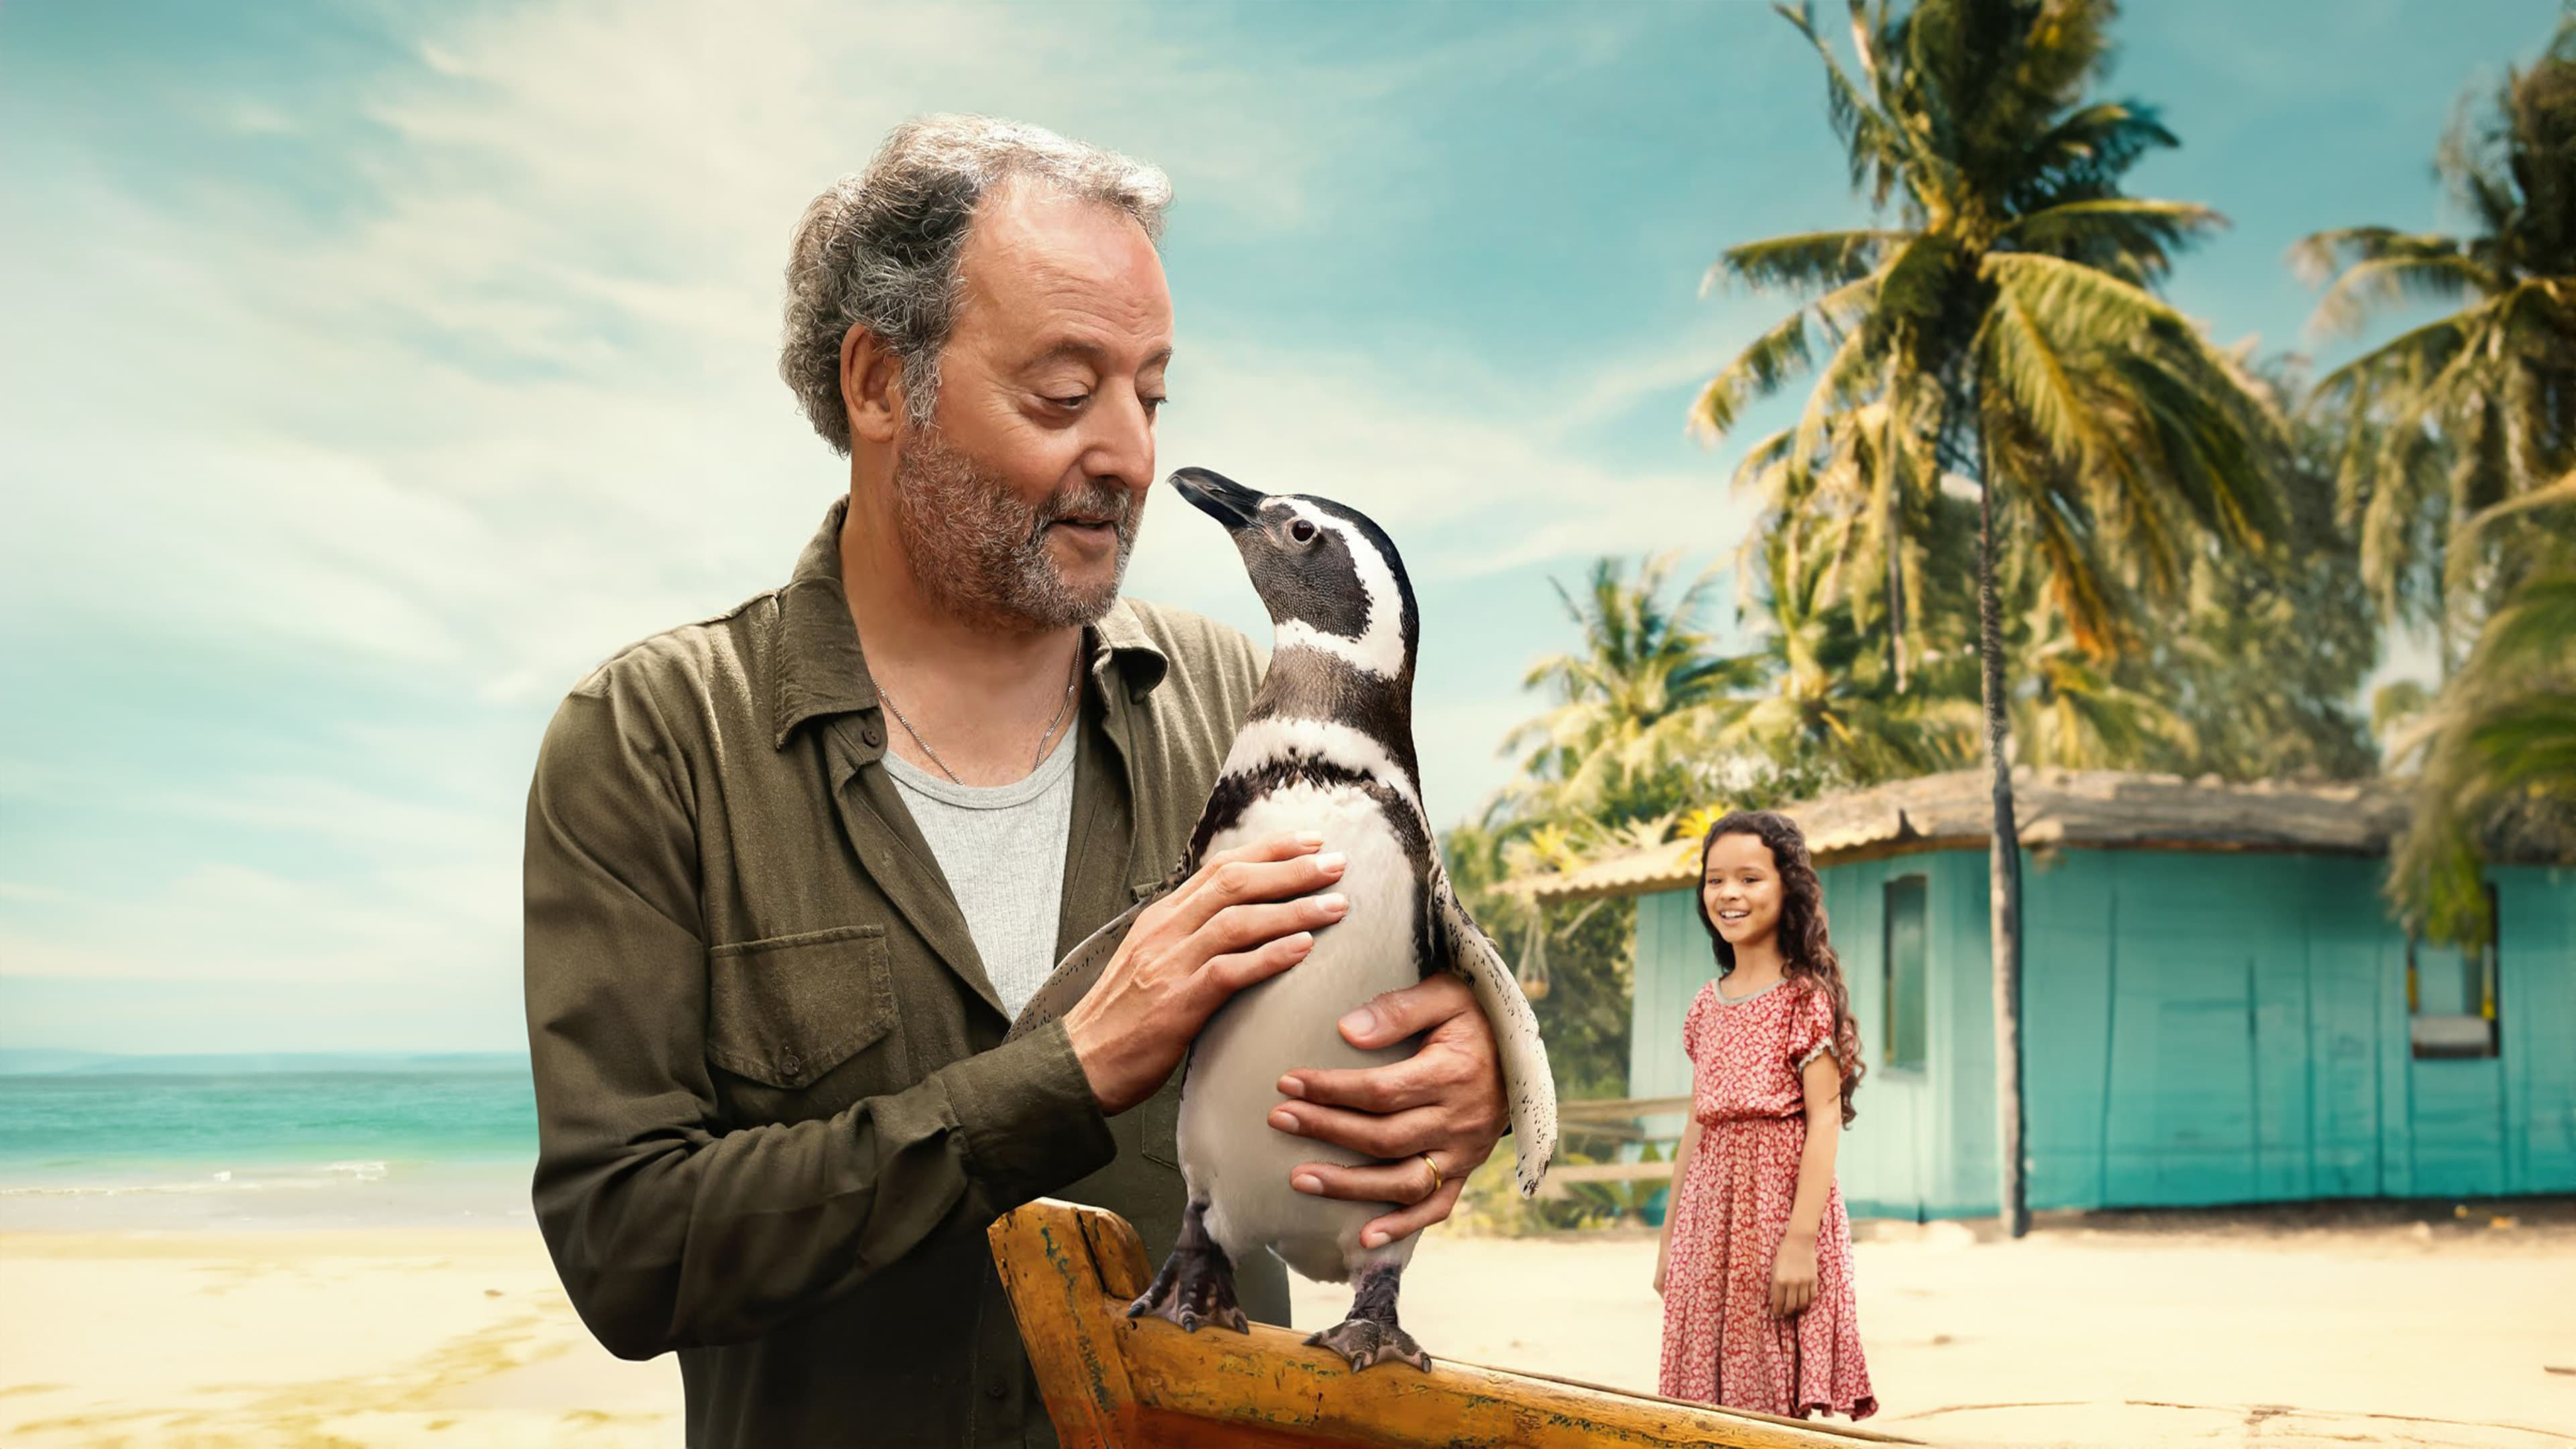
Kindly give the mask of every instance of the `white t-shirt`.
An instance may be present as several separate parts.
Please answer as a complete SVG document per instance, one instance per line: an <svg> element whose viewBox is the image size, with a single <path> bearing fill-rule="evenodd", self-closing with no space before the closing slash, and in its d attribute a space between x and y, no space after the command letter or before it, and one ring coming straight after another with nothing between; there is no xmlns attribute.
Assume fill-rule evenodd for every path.
<svg viewBox="0 0 2576 1449"><path fill-rule="evenodd" d="M1000 787L970 787L922 770L889 751L881 758L951 887L986 972L1007 1010L1015 1017L1054 968L1080 723L1076 720L1037 769L1022 780Z"/></svg>

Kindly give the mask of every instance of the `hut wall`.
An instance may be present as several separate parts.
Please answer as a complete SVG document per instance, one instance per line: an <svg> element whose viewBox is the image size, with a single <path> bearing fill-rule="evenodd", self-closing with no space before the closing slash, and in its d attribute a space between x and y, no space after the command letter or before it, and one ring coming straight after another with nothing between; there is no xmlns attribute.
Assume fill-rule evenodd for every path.
<svg viewBox="0 0 2576 1449"><path fill-rule="evenodd" d="M2576 1192L2576 869L2508 867L2489 872L2497 887L2500 925L2501 1077L2506 1110L2505 1191L2515 1193Z"/></svg>
<svg viewBox="0 0 2576 1449"><path fill-rule="evenodd" d="M2576 871L2498 867L2500 1053L2485 1059L2416 1059L2410 1047L2403 939L2380 901L2381 861L2348 857L2073 849L2026 861L2024 1044L2030 1203L2040 1210L2375 1196L2451 1196L2576 1191ZM1872 1068L1839 1162L1843 1192L1856 1214L1916 1218L1993 1212L1992 1046L1986 855L1973 850L1932 852L1824 866L1827 909ZM1640 901L1632 1092L1643 1097L1688 1091L1678 1023L1714 967L1685 890ZM1928 982L1921 1067L1887 1066L1887 883L1921 875Z"/></svg>

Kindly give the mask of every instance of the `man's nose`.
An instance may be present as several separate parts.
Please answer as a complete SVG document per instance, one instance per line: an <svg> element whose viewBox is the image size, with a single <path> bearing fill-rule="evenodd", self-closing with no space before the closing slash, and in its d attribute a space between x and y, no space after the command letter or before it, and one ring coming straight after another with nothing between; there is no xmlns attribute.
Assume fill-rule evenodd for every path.
<svg viewBox="0 0 2576 1449"><path fill-rule="evenodd" d="M1121 390L1114 398L1105 391L1089 415L1090 432L1082 465L1084 473L1096 478L1113 478L1132 489L1149 489L1155 475L1155 450L1151 420L1140 397L1132 390Z"/></svg>

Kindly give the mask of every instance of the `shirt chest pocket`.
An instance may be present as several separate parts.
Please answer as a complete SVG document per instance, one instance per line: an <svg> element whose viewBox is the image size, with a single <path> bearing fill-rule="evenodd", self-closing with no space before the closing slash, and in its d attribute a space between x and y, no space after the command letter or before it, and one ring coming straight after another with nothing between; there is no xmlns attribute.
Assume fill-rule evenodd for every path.
<svg viewBox="0 0 2576 1449"><path fill-rule="evenodd" d="M714 947L709 951L708 1060L724 1070L770 1088L801 1092L864 1055L870 1062L893 1053L897 1014L885 926L863 924ZM883 1086L897 1063L879 1062L879 1070L861 1071L869 1086Z"/></svg>

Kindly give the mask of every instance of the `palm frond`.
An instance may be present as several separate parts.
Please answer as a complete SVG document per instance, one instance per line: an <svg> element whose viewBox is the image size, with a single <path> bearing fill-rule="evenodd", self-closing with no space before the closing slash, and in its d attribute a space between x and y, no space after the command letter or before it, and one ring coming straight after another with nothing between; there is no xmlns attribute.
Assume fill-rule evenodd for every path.
<svg viewBox="0 0 2576 1449"><path fill-rule="evenodd" d="M2020 291L2028 314L2049 319L2051 330L2061 335L2080 335L2104 343L2141 336L2159 327L2188 334L2190 324L2151 293L2092 268L2066 259L2034 253L1994 252L1983 258L1983 274L2000 287Z"/></svg>
<svg viewBox="0 0 2576 1449"><path fill-rule="evenodd" d="M2097 102L2070 113L2031 143L2025 164L2042 185L2063 185L2068 178L2099 185L2123 174L2152 147L2174 147L2180 143L2152 111L2128 102Z"/></svg>
<svg viewBox="0 0 2576 1449"><path fill-rule="evenodd" d="M2294 274L2309 285L2321 284L2347 265L2386 260L2420 261L2462 257L2462 243L2445 235L2404 233L2389 227L2366 226L2319 231L2302 238L2290 247L2287 257Z"/></svg>
<svg viewBox="0 0 2576 1449"><path fill-rule="evenodd" d="M2388 735L2392 729L2423 713L2433 703L2433 693L2420 680L2396 680L2373 692L2370 727L2374 735Z"/></svg>
<svg viewBox="0 0 2576 1449"><path fill-rule="evenodd" d="M1876 315L1898 323L1927 324L1937 318L1957 285L1962 249L1957 239L1945 233L1928 231L1911 234L1882 269L1877 296Z"/></svg>
<svg viewBox="0 0 2576 1449"><path fill-rule="evenodd" d="M2316 337L2347 335L2358 330L2374 308L2410 298L2448 301L2494 289L2496 278L2466 257L2452 256L2390 257L2362 261L2341 274L2319 300L2307 329Z"/></svg>
<svg viewBox="0 0 2576 1449"><path fill-rule="evenodd" d="M2001 239L2018 248L2103 264L2113 259L2132 259L2147 276L2162 274L2170 252L2190 240L2225 226L2225 218L2213 209L2195 204L2138 198L2108 197L2064 202L2021 216L2004 228Z"/></svg>
<svg viewBox="0 0 2576 1449"><path fill-rule="evenodd" d="M1985 375L2002 386L2046 446L2067 458L2118 466L2118 449L2101 434L2095 409L2079 394L2065 359L2032 316L2024 292L2009 286L2002 288L1978 341Z"/></svg>
<svg viewBox="0 0 2576 1449"><path fill-rule="evenodd" d="M1693 429L1712 441L1731 431L1744 405L1774 392L1782 382L1812 366L1807 313L1803 308L1761 335L1702 388L1689 414Z"/></svg>
<svg viewBox="0 0 2576 1449"><path fill-rule="evenodd" d="M2461 312L2418 326L2320 377L2311 395L2311 407L2344 403L2366 404L2374 385L2420 376L2446 367L2478 319Z"/></svg>
<svg viewBox="0 0 2576 1449"><path fill-rule="evenodd" d="M2516 682L2561 674L2576 678L2576 571L2542 575L2525 583L2487 624L2471 669L2504 675Z"/></svg>
<svg viewBox="0 0 2576 1449"><path fill-rule="evenodd" d="M1877 267L1882 256L1907 236L1905 232L1869 229L1792 234L1741 245L1725 250L1704 276L1701 288L1703 297L1721 283L1732 282L1757 290L1814 290L1840 286L1866 276Z"/></svg>
<svg viewBox="0 0 2576 1449"><path fill-rule="evenodd" d="M1850 78L1828 44L1815 28L1809 5L1803 0L1795 9L1777 2L1773 8L1803 34L1817 54L1826 73L1828 118L1836 134L1845 146L1850 182L1855 189L1871 189L1874 205L1882 205L1900 172L1906 145L1903 133ZM1873 90L1877 85L1873 58Z"/></svg>

